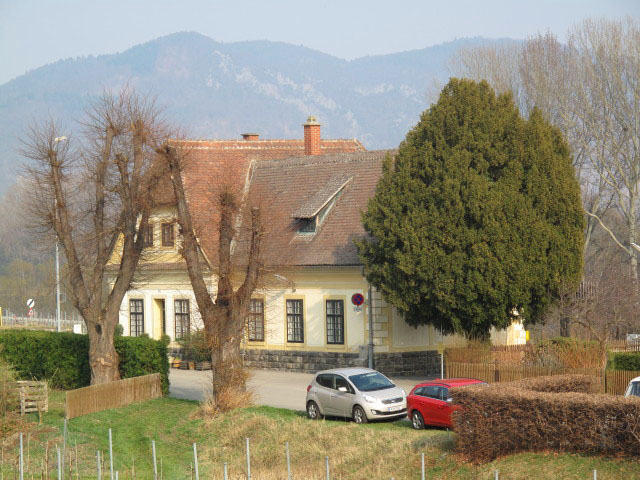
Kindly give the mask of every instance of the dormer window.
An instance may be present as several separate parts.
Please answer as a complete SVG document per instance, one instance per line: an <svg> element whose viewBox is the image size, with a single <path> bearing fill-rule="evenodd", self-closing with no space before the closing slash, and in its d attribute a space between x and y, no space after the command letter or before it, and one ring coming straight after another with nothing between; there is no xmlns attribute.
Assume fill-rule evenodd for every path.
<svg viewBox="0 0 640 480"><path fill-rule="evenodd" d="M293 216L298 222L297 233L308 234L312 234L316 232L327 216L332 207L342 193L345 187L353 177L341 175L333 177L322 187L303 205L295 212Z"/></svg>
<svg viewBox="0 0 640 480"><path fill-rule="evenodd" d="M298 231L301 233L315 233L316 229L316 223L317 217L312 217L314 218L307 218L299 219L299 223L300 222Z"/></svg>

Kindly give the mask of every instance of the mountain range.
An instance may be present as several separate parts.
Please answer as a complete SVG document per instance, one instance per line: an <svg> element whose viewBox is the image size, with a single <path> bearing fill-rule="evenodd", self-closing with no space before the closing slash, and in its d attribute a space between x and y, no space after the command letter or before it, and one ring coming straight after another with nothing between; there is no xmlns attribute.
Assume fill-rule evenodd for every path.
<svg viewBox="0 0 640 480"><path fill-rule="evenodd" d="M20 141L30 124L50 117L58 120L72 133L77 130L84 111L106 89L116 90L127 84L142 93L153 95L164 109L166 117L193 138L238 138L242 132L257 132L264 138L302 138L302 125L308 115L314 115L323 125L323 138L358 138L368 149L395 148L429 105L434 84L446 82L449 76L448 61L461 47L490 42L505 42L511 40L462 39L418 50L385 55L370 56L348 61L301 46L265 41L223 43L191 31L165 36L131 48L121 53L63 60L38 68L0 86L0 195L14 182L22 160L19 153Z"/></svg>

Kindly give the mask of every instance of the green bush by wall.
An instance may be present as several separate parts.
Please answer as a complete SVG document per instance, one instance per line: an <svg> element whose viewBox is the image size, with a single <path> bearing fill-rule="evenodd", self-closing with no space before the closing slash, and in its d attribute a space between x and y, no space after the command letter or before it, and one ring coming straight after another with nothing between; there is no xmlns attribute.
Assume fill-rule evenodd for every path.
<svg viewBox="0 0 640 480"><path fill-rule="evenodd" d="M614 370L619 370L640 371L640 353L638 352L631 353L619 352L615 352L610 355L609 360L609 367Z"/></svg>
<svg viewBox="0 0 640 480"><path fill-rule="evenodd" d="M90 384L90 370L88 358L89 342L87 336L78 334L22 330L0 330L0 355L13 365L19 377L27 379L49 380L52 387L66 389L79 388ZM122 378L157 373L161 373L163 393L167 394L169 386L169 366L167 356L167 339L158 341L145 337L115 337L115 347L120 359L120 373Z"/></svg>

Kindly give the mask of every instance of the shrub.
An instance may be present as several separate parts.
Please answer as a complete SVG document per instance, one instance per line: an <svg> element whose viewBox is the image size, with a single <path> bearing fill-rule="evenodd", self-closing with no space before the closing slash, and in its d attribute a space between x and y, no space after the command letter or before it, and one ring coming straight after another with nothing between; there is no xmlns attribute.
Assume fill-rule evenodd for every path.
<svg viewBox="0 0 640 480"><path fill-rule="evenodd" d="M18 404L18 398L15 387L15 373L11 365L0 356L0 438L4 438L14 431L17 418L16 412ZM1 344L0 349L1 352Z"/></svg>
<svg viewBox="0 0 640 480"><path fill-rule="evenodd" d="M197 361L195 362L211 361L211 355L205 335L204 330L196 330L190 332L178 340L178 342L181 347L181 355L184 360Z"/></svg>
<svg viewBox="0 0 640 480"><path fill-rule="evenodd" d="M579 453L640 456L640 441L636 433L640 428L640 401L634 399L578 392L593 392L594 383L580 376L542 377L510 383L479 387L470 387L451 389L454 399L462 408L454 413L454 428L457 433L456 442L458 450L473 461L489 461L499 456L522 451L563 451Z"/></svg>
<svg viewBox="0 0 640 480"><path fill-rule="evenodd" d="M611 368L615 370L619 370L640 371L640 353L627 353L617 352L612 354L611 363Z"/></svg>
<svg viewBox="0 0 640 480"><path fill-rule="evenodd" d="M167 353L167 347L169 342L165 339L157 341L151 339L147 337L117 337L115 340L115 346L120 358L120 364L119 369L122 378L127 378L144 375L152 373L160 373L162 382L162 388L164 395L168 394L169 386L169 365Z"/></svg>
<svg viewBox="0 0 640 480"><path fill-rule="evenodd" d="M90 369L88 359L89 342L87 336L67 333L21 330L3 330L0 334L1 357L14 366L17 376L24 379L48 380L53 388L72 389L90 385ZM115 337L115 347L120 359L120 372L122 379L157 372L161 374L163 393L168 393L169 382L168 377L169 368L167 354L167 341L157 341L147 338Z"/></svg>
<svg viewBox="0 0 640 480"><path fill-rule="evenodd" d="M505 384L510 387L537 392L558 393L587 393L598 394L601 390L601 381L598 377L587 375L554 375L552 376L527 378Z"/></svg>
<svg viewBox="0 0 640 480"><path fill-rule="evenodd" d="M88 359L88 339L86 335L80 335L69 333L21 330L8 330L0 332L0 343L3 347L2 356L13 365L19 378L28 379L49 380L51 386L66 389L71 389L89 385L90 381L90 369Z"/></svg>
<svg viewBox="0 0 640 480"><path fill-rule="evenodd" d="M0 358L0 418L4 418L17 409L17 397L15 387L15 373L12 366L1 357Z"/></svg>
<svg viewBox="0 0 640 480"><path fill-rule="evenodd" d="M533 366L544 366L560 368L604 368L606 361L606 352L603 346L595 341L590 341L561 337L556 337L542 342L534 346L528 350L524 358L525 364Z"/></svg>
<svg viewBox="0 0 640 480"><path fill-rule="evenodd" d="M119 337L123 336L124 334L124 328L121 324L117 324L114 329L114 336Z"/></svg>

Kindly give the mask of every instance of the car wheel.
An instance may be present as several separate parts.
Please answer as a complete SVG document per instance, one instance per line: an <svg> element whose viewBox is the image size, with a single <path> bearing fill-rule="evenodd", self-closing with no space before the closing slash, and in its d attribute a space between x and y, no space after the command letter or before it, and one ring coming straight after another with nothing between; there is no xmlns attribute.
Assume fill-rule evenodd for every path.
<svg viewBox="0 0 640 480"><path fill-rule="evenodd" d="M368 419L365 412L362 407L356 405L353 410L353 419L355 423L360 424L364 424L368 423Z"/></svg>
<svg viewBox="0 0 640 480"><path fill-rule="evenodd" d="M318 405L313 401L309 401L307 405L307 413L309 418L313 420L317 420L322 418Z"/></svg>
<svg viewBox="0 0 640 480"><path fill-rule="evenodd" d="M419 411L415 410L412 414L411 419L413 428L419 430L424 429L425 426L423 417Z"/></svg>

